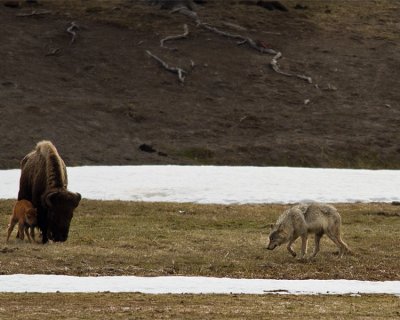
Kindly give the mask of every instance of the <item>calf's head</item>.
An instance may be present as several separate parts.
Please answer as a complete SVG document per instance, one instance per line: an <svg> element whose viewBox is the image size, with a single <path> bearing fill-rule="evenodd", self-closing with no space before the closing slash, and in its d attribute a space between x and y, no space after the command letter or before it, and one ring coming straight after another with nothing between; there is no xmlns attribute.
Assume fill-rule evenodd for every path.
<svg viewBox="0 0 400 320"><path fill-rule="evenodd" d="M61 190L63 191L52 192L46 195L45 200L48 213L47 217L48 223L48 237L52 240L58 242L62 242L67 240L69 231L70 224L73 216L73 211L78 205L81 199L81 195L79 193L75 193L65 190Z"/></svg>
<svg viewBox="0 0 400 320"><path fill-rule="evenodd" d="M28 209L25 214L25 221L28 225L33 226L37 225L37 209L33 208L29 209Z"/></svg>

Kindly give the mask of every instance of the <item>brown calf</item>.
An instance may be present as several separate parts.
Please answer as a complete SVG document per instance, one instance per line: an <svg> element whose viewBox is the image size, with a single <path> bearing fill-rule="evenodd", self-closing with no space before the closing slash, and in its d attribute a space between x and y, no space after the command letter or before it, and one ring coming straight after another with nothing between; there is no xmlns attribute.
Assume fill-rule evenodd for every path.
<svg viewBox="0 0 400 320"><path fill-rule="evenodd" d="M11 233L15 225L18 223L18 236L22 241L24 238L24 233L27 235L29 242L33 242L29 233L29 228L34 228L37 223L37 209L35 209L30 201L26 200L18 200L14 207L12 215L11 215L8 227L7 240L8 241ZM32 235L34 239L34 234L32 231Z"/></svg>

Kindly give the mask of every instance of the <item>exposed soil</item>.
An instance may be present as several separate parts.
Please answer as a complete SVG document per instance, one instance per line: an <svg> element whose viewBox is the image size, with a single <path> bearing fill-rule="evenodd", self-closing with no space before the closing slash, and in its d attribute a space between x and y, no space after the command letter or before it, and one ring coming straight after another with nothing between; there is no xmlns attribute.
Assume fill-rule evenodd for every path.
<svg viewBox="0 0 400 320"><path fill-rule="evenodd" d="M400 168L399 128L400 124L400 23L400 3L393 1L334 1L281 1L290 10L286 12L248 5L239 1L210 1L195 8L201 19L224 30L248 36L284 53L280 63L283 70L312 76L313 83L277 74L269 66L272 57L200 28L188 17L136 1L40 1L35 5L20 0L17 8L4 5L5 1L0 1L0 134L0 168L18 168L20 159L42 139L52 140L68 165L191 164L274 165L330 167ZM165 70L145 53L146 49L161 57L171 65L190 70L183 85L176 75ZM160 48L159 40L167 36L183 33L183 23L188 23L190 34L186 39L167 42L174 50ZM71 44L71 34L65 32L73 20L79 25L76 41ZM42 14L18 17L33 10L49 10ZM232 24L240 26L247 30L236 30ZM191 70L191 59L196 66Z"/></svg>

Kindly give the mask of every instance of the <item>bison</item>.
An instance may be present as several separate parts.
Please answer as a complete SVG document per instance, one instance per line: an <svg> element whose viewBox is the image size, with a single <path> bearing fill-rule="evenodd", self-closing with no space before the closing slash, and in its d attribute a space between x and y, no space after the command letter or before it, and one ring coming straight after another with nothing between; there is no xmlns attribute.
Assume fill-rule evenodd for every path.
<svg viewBox="0 0 400 320"><path fill-rule="evenodd" d="M24 157L21 163L21 169L20 186L18 196L18 200L25 199L31 201L35 208L37 208L37 225L42 233L42 243L46 243L49 239L58 242L62 242L67 240L74 209L77 207L81 199L81 195L67 190L68 181L66 167L64 162L58 153L54 145L49 141L42 141L37 144L35 149Z"/></svg>

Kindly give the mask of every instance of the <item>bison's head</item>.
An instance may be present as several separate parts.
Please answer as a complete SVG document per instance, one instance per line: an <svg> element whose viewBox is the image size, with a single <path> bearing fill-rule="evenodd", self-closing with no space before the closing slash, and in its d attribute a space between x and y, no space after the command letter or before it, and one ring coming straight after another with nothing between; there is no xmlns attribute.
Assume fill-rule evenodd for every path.
<svg viewBox="0 0 400 320"><path fill-rule="evenodd" d="M62 242L67 240L69 231L70 224L73 216L73 211L78 205L81 199L81 195L77 193L70 192L66 190L61 190L63 191L52 192L47 195L46 196L45 200L48 213L47 217L48 221L48 235L51 240L58 242Z"/></svg>

